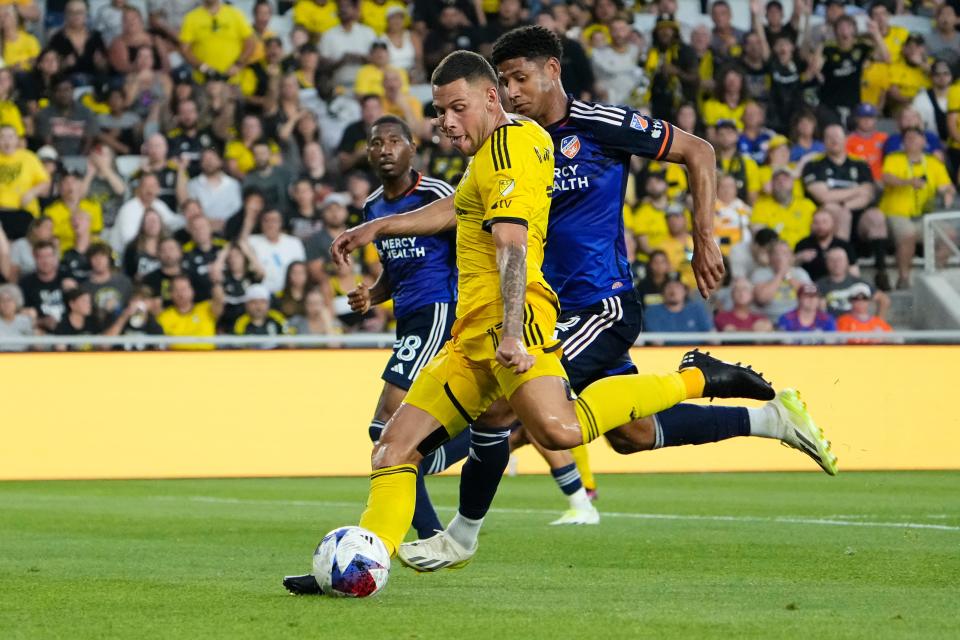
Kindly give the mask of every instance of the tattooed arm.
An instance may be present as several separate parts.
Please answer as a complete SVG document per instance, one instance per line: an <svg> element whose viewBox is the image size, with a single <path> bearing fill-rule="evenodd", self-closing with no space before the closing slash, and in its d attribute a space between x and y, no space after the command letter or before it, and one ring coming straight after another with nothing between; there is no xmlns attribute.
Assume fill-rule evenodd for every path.
<svg viewBox="0 0 960 640"><path fill-rule="evenodd" d="M523 225L507 222L498 222L493 225L492 233L496 248L497 261L500 279L500 287L504 310L502 338L497 349L496 358L502 365L512 368L518 373L524 373L534 365L534 356L527 353L522 337L526 281L527 228Z"/></svg>

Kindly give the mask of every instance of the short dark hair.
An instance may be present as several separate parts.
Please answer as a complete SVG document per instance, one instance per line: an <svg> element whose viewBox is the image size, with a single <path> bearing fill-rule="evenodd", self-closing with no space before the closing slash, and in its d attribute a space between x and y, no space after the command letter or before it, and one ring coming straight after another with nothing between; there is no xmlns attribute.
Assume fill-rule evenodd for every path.
<svg viewBox="0 0 960 640"><path fill-rule="evenodd" d="M501 35L493 45L491 60L494 66L498 66L508 60L519 58L537 59L542 58L555 58L559 60L562 55L562 46L560 38L552 31L541 26L535 25L517 28Z"/></svg>
<svg viewBox="0 0 960 640"><path fill-rule="evenodd" d="M404 138L409 142L413 142L412 133L407 123L400 118L392 114L388 114L381 117L374 121L371 127L371 137L372 135L373 128L383 125L394 125L400 128Z"/></svg>
<svg viewBox="0 0 960 640"><path fill-rule="evenodd" d="M48 248L56 252L57 250L56 245L51 241L44 240L38 242L33 245L32 249L34 253L35 253L43 249L47 249Z"/></svg>
<svg viewBox="0 0 960 640"><path fill-rule="evenodd" d="M90 291L85 288L79 287L65 291L63 295L65 304L69 305L84 295L89 295Z"/></svg>
<svg viewBox="0 0 960 640"><path fill-rule="evenodd" d="M91 244L86 252L86 256L88 260L93 258L96 255L103 255L112 261L113 255L112 249L107 243L100 241Z"/></svg>
<svg viewBox="0 0 960 640"><path fill-rule="evenodd" d="M762 247L766 247L779 240L779 234L774 230L766 227L757 231L757 232L754 236L754 243Z"/></svg>
<svg viewBox="0 0 960 640"><path fill-rule="evenodd" d="M449 54L443 59L434 71L431 78L431 83L436 86L443 86L454 82L460 79L465 79L468 83L480 80L485 80L497 87L498 83L496 73L488 61L476 52L460 50Z"/></svg>

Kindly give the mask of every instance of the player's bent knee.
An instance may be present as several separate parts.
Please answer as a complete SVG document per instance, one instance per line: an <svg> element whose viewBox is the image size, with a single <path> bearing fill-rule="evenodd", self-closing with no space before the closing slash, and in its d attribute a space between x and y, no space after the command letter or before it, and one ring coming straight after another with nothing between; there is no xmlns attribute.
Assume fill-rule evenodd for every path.
<svg viewBox="0 0 960 640"><path fill-rule="evenodd" d="M405 447L399 443L386 443L382 440L375 444L371 456L371 469L374 471L385 468L405 464L419 464L423 457L419 453L415 447Z"/></svg>
<svg viewBox="0 0 960 640"><path fill-rule="evenodd" d="M537 442L545 448L553 451L568 450L584 443L580 426L577 422L568 423L553 419L540 420L536 425L527 425Z"/></svg>

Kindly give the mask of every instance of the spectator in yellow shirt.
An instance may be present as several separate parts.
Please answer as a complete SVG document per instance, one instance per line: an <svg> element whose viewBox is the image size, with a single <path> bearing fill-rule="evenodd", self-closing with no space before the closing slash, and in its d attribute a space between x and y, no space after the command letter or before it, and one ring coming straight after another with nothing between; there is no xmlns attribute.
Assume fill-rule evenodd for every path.
<svg viewBox="0 0 960 640"><path fill-rule="evenodd" d="M384 93L384 112L395 115L407 122L413 132L415 137L419 139L429 138L433 127L423 114L423 105L417 98L409 93L409 87L405 86L403 71L393 67L389 67L385 70L383 79Z"/></svg>
<svg viewBox="0 0 960 640"><path fill-rule="evenodd" d="M781 167L775 170L773 180L773 191L771 195L763 195L756 202L751 218L751 224L756 229L765 227L773 229L793 249L798 242L810 234L812 219L817 207L814 202L804 197L796 197L794 190L794 178L792 173L787 167Z"/></svg>
<svg viewBox="0 0 960 640"><path fill-rule="evenodd" d="M693 244L692 236L688 229L687 219L683 207L678 205L672 205L667 208L665 219L668 232L666 236L662 236L651 245L654 251L662 251L667 257L673 271L678 273L682 282L691 290L696 288L696 281L692 268Z"/></svg>
<svg viewBox="0 0 960 640"><path fill-rule="evenodd" d="M50 178L37 156L31 151L20 148L20 138L13 127L4 123L0 128L0 210L25 210L35 217L39 215L38 195L45 192L49 188ZM20 236L11 233L7 234L15 238Z"/></svg>
<svg viewBox="0 0 960 640"><path fill-rule="evenodd" d="M311 35L315 42L325 31L339 24L336 1L328 0L298 0L293 9L293 20L295 24L304 27Z"/></svg>
<svg viewBox="0 0 960 640"><path fill-rule="evenodd" d="M28 71L32 69L35 61L41 49L37 38L23 30L21 24L21 19L13 5L0 6L0 41L2 41L2 58L6 66L23 71Z"/></svg>
<svg viewBox="0 0 960 640"><path fill-rule="evenodd" d="M728 68L723 73L716 87L715 95L704 102L702 109L702 119L707 128L707 137L712 141L718 123L723 120L730 120L734 122L737 129L743 129L743 115L746 104L746 88L742 72L735 68Z"/></svg>
<svg viewBox="0 0 960 640"><path fill-rule="evenodd" d="M59 179L59 186L60 198L45 208L43 214L52 220L54 228L54 235L58 238L61 254L66 252L74 246L74 232L71 221L72 214L77 211L84 211L89 215L91 233L98 234L103 230L103 218L101 205L97 202L84 197L84 185L80 177L72 173L66 173Z"/></svg>
<svg viewBox="0 0 960 640"><path fill-rule="evenodd" d="M183 274L174 276L171 281L171 298L172 304L160 313L157 320L166 335L175 336L215 336L217 320L224 310L224 293L221 283L221 274L211 269L210 277L213 283L211 300L200 302L194 302L195 293L189 275ZM174 350L213 350L215 345L207 343L191 343L172 346Z"/></svg>
<svg viewBox="0 0 960 640"><path fill-rule="evenodd" d="M887 107L892 113L897 114L904 107L910 104L921 90L927 90L931 85L930 65L927 57L925 39L921 34L911 34L903 45L901 59L889 64L889 86L886 97Z"/></svg>
<svg viewBox="0 0 960 640"><path fill-rule="evenodd" d="M360 5L360 22L372 28L378 36L382 36L387 30L387 19L390 8L397 7L405 10L406 7L405 3L398 0L361 0Z"/></svg>
<svg viewBox="0 0 960 640"><path fill-rule="evenodd" d="M14 82L13 71L8 68L0 69L0 125L9 125L13 127L18 136L23 136L25 132L24 126L20 110L12 99L13 95Z"/></svg>
<svg viewBox="0 0 960 640"><path fill-rule="evenodd" d="M878 206L886 217L895 242L898 273L897 289L904 289L910 286L909 276L917 243L923 239L922 215L937 208L950 208L953 203L955 191L945 167L935 156L923 153L927 138L921 128L909 128L903 134L904 151L892 153L885 158L882 171L884 189Z"/></svg>
<svg viewBox="0 0 960 640"><path fill-rule="evenodd" d="M405 71L389 66L389 55L386 43L380 40L376 40L371 47L368 62L359 68L354 85L354 91L356 95L367 95L372 94L381 96L385 95L384 82L384 73L389 68L394 69L400 73L402 84L402 91L406 92L409 88L409 81Z"/></svg>
<svg viewBox="0 0 960 640"><path fill-rule="evenodd" d="M190 65L196 69L202 77L209 79L225 79L234 78L250 61L255 51L256 41L253 34L253 30L244 14L233 6L224 4L219 0L203 0L202 4L189 12L184 19L180 34L181 52Z"/></svg>

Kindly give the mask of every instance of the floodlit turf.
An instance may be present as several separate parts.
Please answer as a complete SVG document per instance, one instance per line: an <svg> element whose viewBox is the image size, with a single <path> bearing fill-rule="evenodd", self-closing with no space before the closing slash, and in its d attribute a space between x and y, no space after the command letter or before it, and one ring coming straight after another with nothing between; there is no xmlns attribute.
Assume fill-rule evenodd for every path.
<svg viewBox="0 0 960 640"><path fill-rule="evenodd" d="M607 513L598 527L560 528L545 526L564 504L548 477L506 478L484 531L477 559L465 569L421 576L396 565L386 590L376 598L358 601L287 597L279 582L284 573L307 571L313 547L328 529L356 522L367 490L365 479L0 483L0 638L398 638L447 639L679 637L768 638L957 637L960 627L960 473L902 473L784 474L637 475L600 477L600 509ZM442 478L429 482L438 505L455 504L456 479Z"/></svg>

